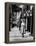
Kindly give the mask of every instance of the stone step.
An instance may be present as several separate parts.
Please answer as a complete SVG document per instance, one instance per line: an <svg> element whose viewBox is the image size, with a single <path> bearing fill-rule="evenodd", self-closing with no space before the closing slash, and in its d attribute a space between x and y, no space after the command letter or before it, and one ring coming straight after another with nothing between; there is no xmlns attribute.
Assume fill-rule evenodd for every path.
<svg viewBox="0 0 36 46"><path fill-rule="evenodd" d="M29 41L33 40L33 36L29 36L27 37L23 37L25 38L19 37L11 37L10 36L9 41Z"/></svg>

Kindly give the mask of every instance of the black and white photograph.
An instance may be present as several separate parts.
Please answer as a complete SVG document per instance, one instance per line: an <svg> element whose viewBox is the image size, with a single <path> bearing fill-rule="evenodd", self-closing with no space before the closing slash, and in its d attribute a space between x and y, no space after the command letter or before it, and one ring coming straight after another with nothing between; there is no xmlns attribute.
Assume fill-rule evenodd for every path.
<svg viewBox="0 0 36 46"><path fill-rule="evenodd" d="M17 3L19 4L14 3L10 3L9 6L9 42L20 41L21 42L22 41L26 42L24 41L33 41L34 38L33 33L33 22L34 10L34 5L32 4L21 4Z"/></svg>

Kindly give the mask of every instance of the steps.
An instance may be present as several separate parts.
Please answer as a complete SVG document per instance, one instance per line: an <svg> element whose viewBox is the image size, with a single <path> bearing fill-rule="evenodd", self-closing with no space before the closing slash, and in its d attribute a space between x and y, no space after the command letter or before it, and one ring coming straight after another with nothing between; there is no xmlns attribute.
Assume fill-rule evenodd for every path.
<svg viewBox="0 0 36 46"><path fill-rule="evenodd" d="M9 40L12 41L17 41L15 40L19 41L23 40L21 41L26 41L33 40L33 36L30 36L31 33L27 31L25 33L23 38L22 35L19 30L19 28L15 27L12 29L11 30L9 33Z"/></svg>

